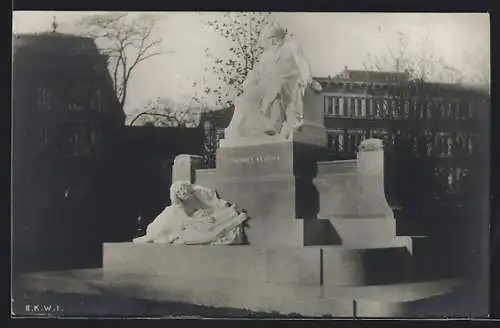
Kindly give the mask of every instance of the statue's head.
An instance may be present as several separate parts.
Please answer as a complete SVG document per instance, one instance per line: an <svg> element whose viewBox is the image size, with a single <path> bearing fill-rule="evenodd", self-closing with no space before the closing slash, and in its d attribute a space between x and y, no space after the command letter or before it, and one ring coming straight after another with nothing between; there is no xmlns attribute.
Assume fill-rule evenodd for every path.
<svg viewBox="0 0 500 328"><path fill-rule="evenodd" d="M272 43L272 44L276 44L284 41L288 33L287 29L278 24L274 22L271 22L266 28L263 36L265 40Z"/></svg>
<svg viewBox="0 0 500 328"><path fill-rule="evenodd" d="M174 182L171 186L171 194L172 194L180 200L183 201L187 200L192 196L193 192L193 188L192 184L188 181L176 181L178 182Z"/></svg>

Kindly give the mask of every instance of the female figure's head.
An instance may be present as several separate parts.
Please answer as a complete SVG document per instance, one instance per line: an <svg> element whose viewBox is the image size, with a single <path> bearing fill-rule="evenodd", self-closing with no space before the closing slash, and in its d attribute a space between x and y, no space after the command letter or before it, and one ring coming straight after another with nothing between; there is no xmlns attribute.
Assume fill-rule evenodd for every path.
<svg viewBox="0 0 500 328"><path fill-rule="evenodd" d="M193 193L193 189L192 184L188 181L177 181L172 184L170 190L170 195L171 201L173 205L182 203L183 202L191 198Z"/></svg>

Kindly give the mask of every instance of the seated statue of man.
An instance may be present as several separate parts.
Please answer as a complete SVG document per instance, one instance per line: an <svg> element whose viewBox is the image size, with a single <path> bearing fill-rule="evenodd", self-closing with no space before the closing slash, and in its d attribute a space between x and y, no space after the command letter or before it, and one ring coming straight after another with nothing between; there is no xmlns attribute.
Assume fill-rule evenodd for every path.
<svg viewBox="0 0 500 328"><path fill-rule="evenodd" d="M289 139L294 131L299 131L303 123L303 98L306 88L310 87L317 92L322 87L312 77L309 64L298 43L288 33L286 29L275 23L271 23L264 31L263 38L268 45L253 69L249 72L243 86L243 93L235 99L235 110L231 121L226 131L226 138L230 138L270 136L279 136L284 139Z"/></svg>
<svg viewBox="0 0 500 328"><path fill-rule="evenodd" d="M194 185L187 181L180 181L172 184L170 190L171 205L164 209L147 228L145 235L134 239L133 243L164 243L176 245L226 245L243 243L243 224L248 218L247 214L237 210L235 206L220 198L215 191L198 185Z"/></svg>

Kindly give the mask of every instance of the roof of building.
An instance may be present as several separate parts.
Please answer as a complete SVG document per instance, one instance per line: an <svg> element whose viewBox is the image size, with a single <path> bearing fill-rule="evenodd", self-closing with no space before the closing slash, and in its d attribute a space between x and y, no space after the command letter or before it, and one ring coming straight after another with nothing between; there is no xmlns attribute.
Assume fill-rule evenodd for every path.
<svg viewBox="0 0 500 328"><path fill-rule="evenodd" d="M411 82L412 80L409 72L382 71L364 70L351 70L346 67L344 71L334 76L322 77L315 77L314 79L321 83L352 83L373 84L371 83L380 84L395 84L407 82ZM463 91L465 90L478 93L488 93L490 88L489 85L466 84L433 82L429 81L424 83L426 88L436 88L445 89L451 91Z"/></svg>
<svg viewBox="0 0 500 328"><path fill-rule="evenodd" d="M386 83L401 82L405 82L410 80L410 75L407 71L403 72L385 71L363 70L354 70L346 68L340 73L333 76L324 77L320 77L314 78L321 82L323 81L354 82L377 83Z"/></svg>
<svg viewBox="0 0 500 328"><path fill-rule="evenodd" d="M42 33L16 34L13 35L13 48L15 52L22 50L25 51L27 50L31 52L83 52L96 53L98 50L93 38L77 35L54 32L44 32Z"/></svg>

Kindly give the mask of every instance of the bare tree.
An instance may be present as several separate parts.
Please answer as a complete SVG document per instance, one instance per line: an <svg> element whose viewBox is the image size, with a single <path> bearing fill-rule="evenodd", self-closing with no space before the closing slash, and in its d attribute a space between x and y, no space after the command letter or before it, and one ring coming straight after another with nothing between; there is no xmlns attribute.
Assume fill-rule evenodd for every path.
<svg viewBox="0 0 500 328"><path fill-rule="evenodd" d="M380 37L385 46L387 54L379 56L369 53L364 64L365 69L370 69L381 71L408 72L412 80L426 81L433 80L450 83L461 83L464 78L464 74L454 67L446 63L444 59L436 56L433 44L429 38L425 37L419 52L413 52L409 50L410 38L401 31L397 31L397 41L392 48L383 33L382 28L379 26Z"/></svg>
<svg viewBox="0 0 500 328"><path fill-rule="evenodd" d="M77 26L86 30L83 34L94 38L103 53L109 56L109 68L114 84L114 88L122 109L126 103L129 83L132 74L139 64L151 58L165 53L158 49L163 39L154 35L154 31L160 20L157 16L146 14L114 13L107 13L103 14L95 14L86 16L77 22Z"/></svg>
<svg viewBox="0 0 500 328"><path fill-rule="evenodd" d="M190 104L179 104L167 98L159 98L154 100L148 101L144 107L136 111L129 124L131 126L138 123L145 125L159 127L194 127L198 126L202 113L206 110L203 108L195 107Z"/></svg>
<svg viewBox="0 0 500 328"><path fill-rule="evenodd" d="M491 82L491 72L490 57L489 52L482 51L475 51L474 53L470 50L465 52L464 57L464 61L466 65L470 67L471 71L473 72L470 78L471 82L484 86L490 86Z"/></svg>
<svg viewBox="0 0 500 328"><path fill-rule="evenodd" d="M231 106L233 97L239 95L243 92L243 84L249 71L251 71L259 59L264 49L261 42L261 33L266 25L269 23L270 13L258 12L243 12L239 13L229 12L224 14L220 19L209 20L204 23L229 42L229 51L230 55L227 59L216 56L209 48L205 50L206 56L213 60L212 66L205 69L217 77L219 83L216 88L205 87L203 91L205 95L211 95L216 97L216 105L223 107ZM192 85L196 86L196 82Z"/></svg>

